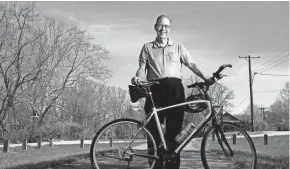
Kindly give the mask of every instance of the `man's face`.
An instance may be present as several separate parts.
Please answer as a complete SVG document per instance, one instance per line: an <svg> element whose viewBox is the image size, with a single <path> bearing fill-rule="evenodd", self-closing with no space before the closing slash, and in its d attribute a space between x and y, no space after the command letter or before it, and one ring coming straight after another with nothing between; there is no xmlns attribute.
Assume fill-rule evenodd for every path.
<svg viewBox="0 0 290 169"><path fill-rule="evenodd" d="M162 38L160 39L164 39L168 37L171 31L171 24L169 19L165 17L164 17L160 19L159 19L157 23L155 25L155 30L157 34L157 37Z"/></svg>

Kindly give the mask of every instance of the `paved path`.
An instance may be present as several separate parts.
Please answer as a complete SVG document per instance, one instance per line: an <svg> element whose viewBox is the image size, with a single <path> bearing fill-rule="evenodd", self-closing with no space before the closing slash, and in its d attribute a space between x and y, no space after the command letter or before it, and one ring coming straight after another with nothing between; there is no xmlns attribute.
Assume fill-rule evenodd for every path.
<svg viewBox="0 0 290 169"><path fill-rule="evenodd" d="M195 141L193 141L185 147L181 153L181 162L180 169L204 169L201 159L200 151L201 139L195 139ZM65 164L61 166L52 169L92 169L91 162L90 164L90 159L81 159L71 164ZM207 154L208 162L210 163L214 163L215 169L222 169L229 168L227 163L223 160L219 158L216 154ZM146 161L139 161L138 164L140 166L147 166L145 165L149 163ZM118 163L114 164L116 165L112 164L112 169L120 169L122 168L118 167ZM140 167L140 169L143 169L147 167L145 167Z"/></svg>
<svg viewBox="0 0 290 169"><path fill-rule="evenodd" d="M181 154L181 165L180 169L203 169L203 166L201 161L200 152L198 151L183 151ZM92 169L92 167L89 159L83 159L71 164L65 164L61 166L54 168L55 169ZM221 160L219 160L217 156L213 154L209 160L212 162L216 163L217 160L219 162L215 165L216 167L216 169L222 169L227 168L227 164ZM120 169L117 167L112 167L115 169Z"/></svg>

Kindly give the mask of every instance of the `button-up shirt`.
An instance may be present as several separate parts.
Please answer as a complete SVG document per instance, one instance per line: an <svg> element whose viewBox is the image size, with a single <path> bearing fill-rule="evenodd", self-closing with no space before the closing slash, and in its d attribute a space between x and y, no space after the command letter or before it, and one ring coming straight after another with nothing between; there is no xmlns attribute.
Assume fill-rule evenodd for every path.
<svg viewBox="0 0 290 169"><path fill-rule="evenodd" d="M181 78L181 73L182 63L186 66L190 65L190 64L194 63L191 56L184 46L180 43L179 42L173 43L172 39L168 39L167 43L163 48L157 41L157 40L145 44L142 49L139 58L139 66L141 67L145 66L147 71L147 80L149 80L170 77Z"/></svg>

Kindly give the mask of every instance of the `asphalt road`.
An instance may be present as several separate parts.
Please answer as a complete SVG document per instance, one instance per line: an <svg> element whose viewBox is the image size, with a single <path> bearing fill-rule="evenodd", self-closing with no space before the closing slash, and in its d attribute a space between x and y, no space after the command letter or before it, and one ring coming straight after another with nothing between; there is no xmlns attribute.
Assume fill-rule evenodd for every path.
<svg viewBox="0 0 290 169"><path fill-rule="evenodd" d="M203 169L203 166L201 161L200 152L198 151L185 151L181 153L181 164L180 169ZM55 169L92 169L92 167L89 159L82 159L78 161L71 164L65 164L61 166L54 168ZM211 157L212 160L210 161L219 161L216 165L216 169L222 169L227 168L227 163L220 160L219 160L217 156L213 154ZM120 169L122 168L114 167L111 169Z"/></svg>

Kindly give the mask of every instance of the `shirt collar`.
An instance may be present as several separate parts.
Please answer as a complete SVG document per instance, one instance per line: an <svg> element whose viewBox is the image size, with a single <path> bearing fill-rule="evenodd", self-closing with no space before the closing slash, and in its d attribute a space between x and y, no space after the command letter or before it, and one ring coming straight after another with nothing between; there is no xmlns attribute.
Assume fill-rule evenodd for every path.
<svg viewBox="0 0 290 169"><path fill-rule="evenodd" d="M157 41L157 37L153 43L153 47L156 48L157 48L161 47L159 42ZM174 45L173 44L173 41L168 37L167 45L170 46Z"/></svg>

